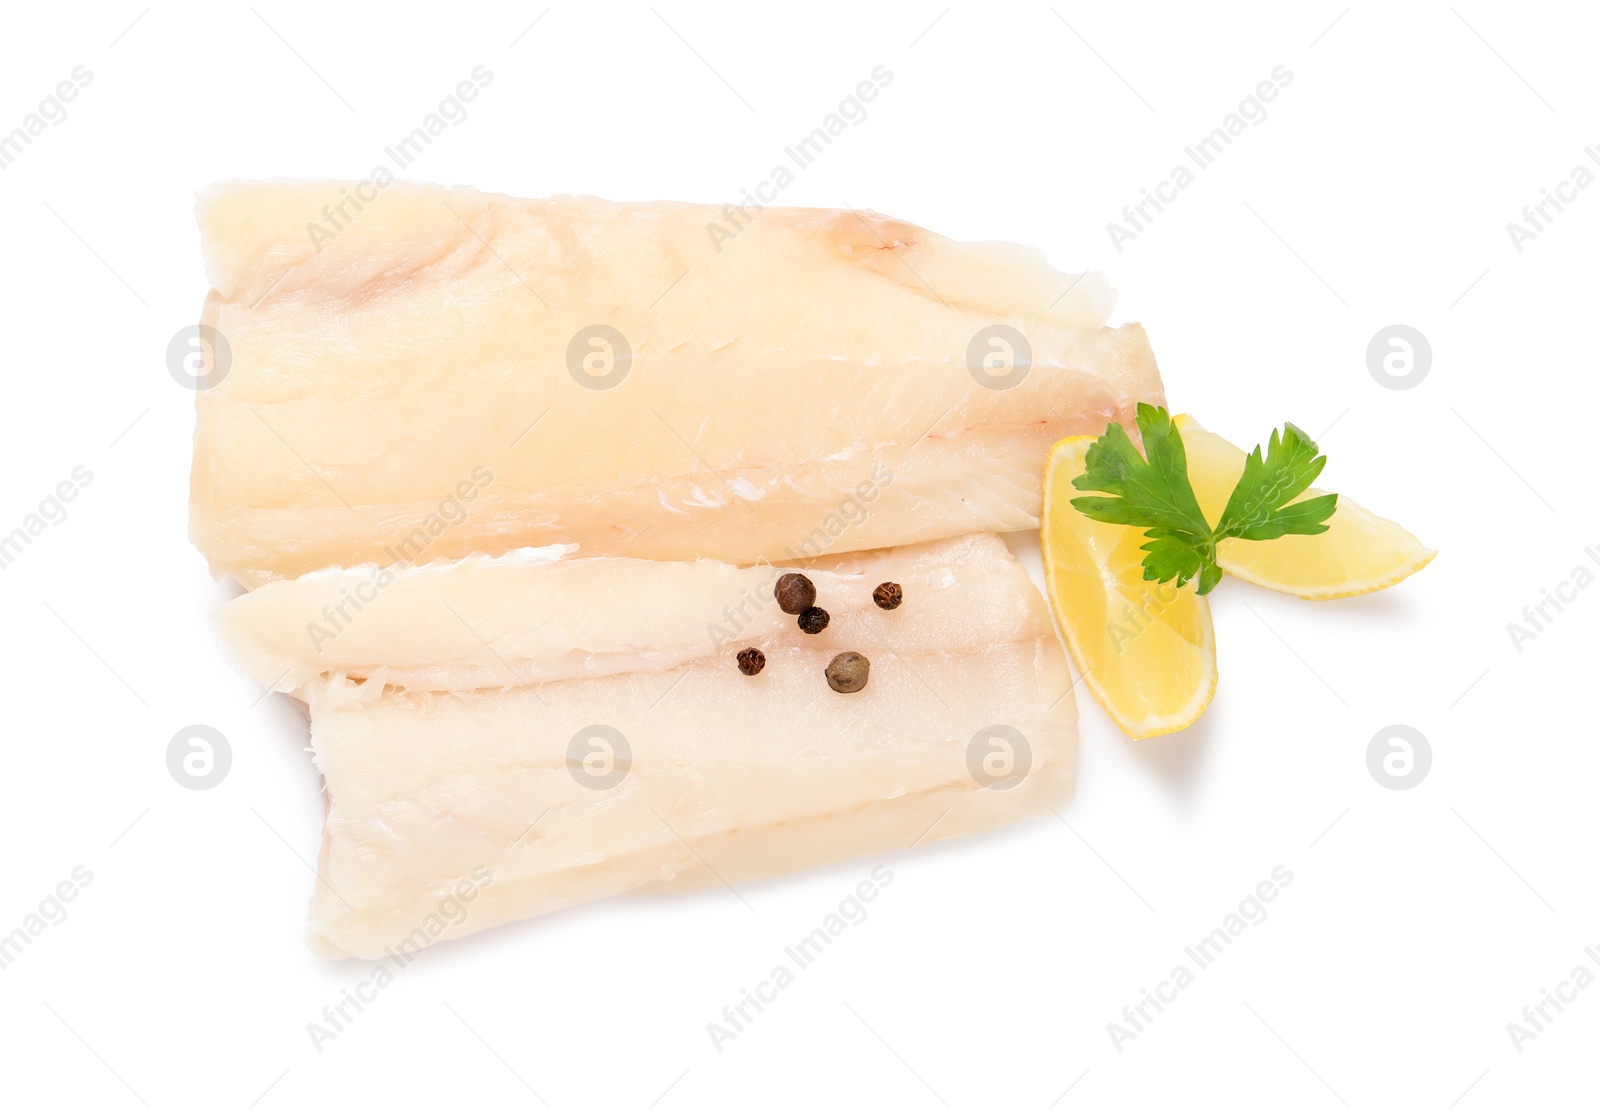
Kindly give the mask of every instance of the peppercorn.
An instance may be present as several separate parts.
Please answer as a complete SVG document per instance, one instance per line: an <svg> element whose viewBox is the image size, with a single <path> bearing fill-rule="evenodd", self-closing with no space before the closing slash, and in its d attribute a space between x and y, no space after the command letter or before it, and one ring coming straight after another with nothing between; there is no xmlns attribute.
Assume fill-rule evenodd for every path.
<svg viewBox="0 0 1600 1117"><path fill-rule="evenodd" d="M746 676L753 676L759 674L763 669L766 663L766 658L763 652L755 648L747 648L737 653L736 658L739 670Z"/></svg>
<svg viewBox="0 0 1600 1117"><path fill-rule="evenodd" d="M774 590L774 595L782 611L791 615L799 615L814 605L816 598L815 586L809 578L802 574L792 572L783 575L777 580Z"/></svg>
<svg viewBox="0 0 1600 1117"><path fill-rule="evenodd" d="M893 582L884 582L875 588L873 592L873 600L878 607L885 610L892 610L898 608L902 603L903 597L901 585Z"/></svg>
<svg viewBox="0 0 1600 1117"><path fill-rule="evenodd" d="M833 657L824 674L831 689L839 693L846 694L858 692L867 685L870 669L870 664L867 658L855 652L843 652Z"/></svg>
<svg viewBox="0 0 1600 1117"><path fill-rule="evenodd" d="M802 611L798 617L798 626L805 633L814 635L821 632L829 625L830 615L820 607L812 606Z"/></svg>

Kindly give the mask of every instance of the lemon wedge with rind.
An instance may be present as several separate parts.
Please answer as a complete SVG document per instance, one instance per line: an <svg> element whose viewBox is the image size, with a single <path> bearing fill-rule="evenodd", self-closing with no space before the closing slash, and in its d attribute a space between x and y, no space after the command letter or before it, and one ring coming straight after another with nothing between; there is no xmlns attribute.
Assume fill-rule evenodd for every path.
<svg viewBox="0 0 1600 1117"><path fill-rule="evenodd" d="M1144 529L1093 521L1071 505L1073 478L1085 472L1084 457L1096 436L1085 435L1066 438L1053 446L1045 467L1041 532L1041 550L1048 597L1071 656L1094 697L1119 727L1135 739L1175 732L1193 724L1212 699L1218 680L1210 606L1191 584L1182 588L1143 579Z"/></svg>
<svg viewBox="0 0 1600 1117"><path fill-rule="evenodd" d="M1227 574L1262 587L1312 600L1334 599L1368 593L1394 585L1427 565L1437 554L1400 525L1370 513L1341 494L1326 532L1315 535L1289 535L1266 541L1227 539L1217 545L1217 563ZM1186 451L1190 481L1203 512L1212 524L1217 522L1245 466L1246 452L1203 427L1187 414L1174 417ZM1311 488L1300 499L1317 495L1322 490Z"/></svg>

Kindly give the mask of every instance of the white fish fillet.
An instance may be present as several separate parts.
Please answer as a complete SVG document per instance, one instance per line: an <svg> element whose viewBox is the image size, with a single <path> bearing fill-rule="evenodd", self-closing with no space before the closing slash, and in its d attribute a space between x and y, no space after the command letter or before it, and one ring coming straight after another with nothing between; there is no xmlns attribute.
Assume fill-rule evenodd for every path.
<svg viewBox="0 0 1600 1117"><path fill-rule="evenodd" d="M731 219L721 208L676 203L618 204L591 198L531 200L398 182L332 221L322 212L353 192L347 183L222 183L201 194L199 216L212 291L203 314L232 350L226 377L200 394L191 493L191 535L214 567L250 585L331 566L429 560L569 543L595 554L755 563L1038 525L1041 462L1054 439L1130 419L1135 402L1164 400L1158 372L1142 327L1104 328L1113 297L1101 276L1059 274L1037 252L1012 245L964 244L871 212L768 208L720 245L706 231ZM969 369L968 348L977 332L997 323L1022 331L1033 355L1027 376L1006 391L980 385ZM601 391L568 365L598 323L621 331L632 362L617 386Z"/></svg>
<svg viewBox="0 0 1600 1117"><path fill-rule="evenodd" d="M293 687L311 705L313 750L327 787L328 818L311 918L312 944L327 954L377 957L623 892L738 884L744 880L991 828L1063 800L1071 791L1077 735L1069 674L1044 601L1002 542L990 535L817 560L808 569L834 622L819 636L802 635L792 619L748 595L771 592L772 570L721 564L517 555L403 570L318 651L305 628L375 571L330 571L261 588L222 607L217 620L230 650L263 686ZM834 694L822 676L830 657L846 647L872 659L870 683L858 694ZM597 790L579 781L602 746L581 730L614 729L628 745L609 769L616 786ZM906 603L891 613L871 605L871 589L884 579L901 582ZM738 673L732 651L749 643L763 648L768 664L755 678ZM1020 733L1026 749L1000 743L1000 726Z"/></svg>
<svg viewBox="0 0 1600 1117"><path fill-rule="evenodd" d="M949 647L954 617L965 643L1003 642L1035 622L1041 599L1003 544L988 535L773 567L739 567L713 560L672 562L627 558L560 556L559 548L434 563L423 567L331 569L267 584L217 609L216 626L233 660L262 686L294 692L320 675L337 674L412 689L464 691L633 672L671 672L724 650L792 643L832 654L888 644L903 655L933 655ZM787 568L806 570L832 620L822 633L804 637L773 599L774 582ZM890 579L901 584L916 605L886 613L872 602L872 589Z"/></svg>

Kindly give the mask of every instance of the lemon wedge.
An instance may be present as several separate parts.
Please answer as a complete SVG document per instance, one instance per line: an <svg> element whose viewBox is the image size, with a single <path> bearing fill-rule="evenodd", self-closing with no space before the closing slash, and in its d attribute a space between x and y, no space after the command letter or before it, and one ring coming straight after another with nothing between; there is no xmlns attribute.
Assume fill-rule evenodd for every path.
<svg viewBox="0 0 1600 1117"><path fill-rule="evenodd" d="M1217 564L1229 575L1266 588L1314 600L1338 598L1372 592L1396 584L1428 564L1436 554L1398 524L1372 514L1341 494L1327 531L1316 535L1289 535L1266 541L1227 539L1217 545ZM1207 430L1188 415L1178 415L1173 421L1181 434L1188 462L1190 481L1201 508L1210 522L1215 524L1244 468L1246 452ZM1322 490L1312 488L1297 500L1316 495Z"/></svg>
<svg viewBox="0 0 1600 1117"><path fill-rule="evenodd" d="M1217 671L1213 627L1208 605L1191 584L1182 588L1144 580L1142 568L1144 529L1092 521L1071 505L1073 478L1084 472L1084 458L1095 437L1088 435L1065 438L1052 448L1044 473L1041 551L1049 600L1069 650L1091 692L1117 725L1135 739L1183 730L1201 715L1216 691Z"/></svg>

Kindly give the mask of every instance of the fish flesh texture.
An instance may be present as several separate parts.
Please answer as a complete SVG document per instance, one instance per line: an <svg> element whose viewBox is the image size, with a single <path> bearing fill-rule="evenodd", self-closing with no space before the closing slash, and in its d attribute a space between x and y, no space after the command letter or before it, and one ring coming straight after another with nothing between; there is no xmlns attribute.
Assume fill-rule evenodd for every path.
<svg viewBox="0 0 1600 1117"><path fill-rule="evenodd" d="M380 568L326 571L265 586L222 606L216 619L230 653L263 686L293 691L310 705L313 753L326 785L327 819L311 914L311 944L322 953L375 958L621 893L727 886L792 870L992 828L1060 803L1072 790L1077 735L1070 677L1044 600L999 538L979 535L790 564L806 571L833 620L819 635L806 635L772 601L773 567L525 553L403 568L378 587ZM870 658L870 682L860 693L835 694L824 681L825 666L842 649ZM371 598L331 636L308 633L366 584ZM889 613L872 604L872 589L885 580L903 586L904 605ZM767 665L753 678L739 673L733 651L759 646Z"/></svg>
<svg viewBox="0 0 1600 1117"><path fill-rule="evenodd" d="M1034 250L1007 244L961 243L872 212L780 208L747 212L672 202L621 204L582 196L532 200L405 182L362 191L350 183L226 182L203 191L197 207L211 292L201 315L229 352L215 385L200 391L191 482L191 536L214 568L250 586L331 566L417 562L564 544L598 555L756 564L1038 525L1041 462L1055 439L1129 421L1137 401L1164 402L1157 366L1141 326L1106 327L1114 296L1099 274L1064 275Z"/></svg>
<svg viewBox="0 0 1600 1117"><path fill-rule="evenodd" d="M1003 642L1032 623L1040 599L1004 545L990 535L785 566L738 567L715 560L667 561L562 554L563 548L526 549L496 558L481 556L417 567L328 569L260 587L219 607L213 620L231 659L262 686L292 693L321 675L340 675L412 689L461 691L519 686L589 675L674 671L720 651L794 643L831 654L874 647L884 638L901 654L934 655L950 645L949 624L959 623L966 643ZM831 619L820 634L804 636L774 600L774 583L787 568L805 569ZM887 612L873 604L872 589L885 580L923 596L914 607Z"/></svg>

